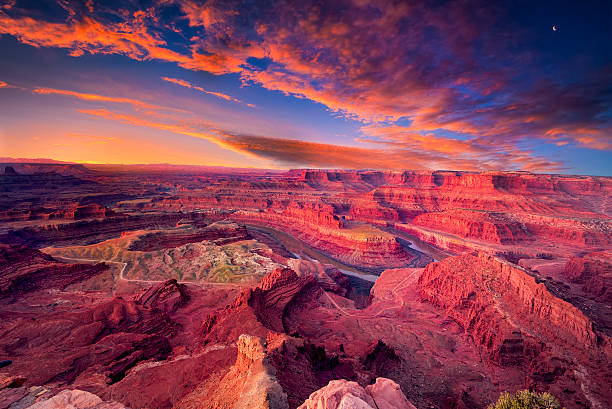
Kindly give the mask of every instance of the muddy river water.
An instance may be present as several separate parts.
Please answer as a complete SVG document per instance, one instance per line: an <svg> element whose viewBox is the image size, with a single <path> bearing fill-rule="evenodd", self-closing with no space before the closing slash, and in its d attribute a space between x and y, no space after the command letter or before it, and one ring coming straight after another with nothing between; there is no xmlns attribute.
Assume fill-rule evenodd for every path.
<svg viewBox="0 0 612 409"><path fill-rule="evenodd" d="M283 246L289 252L296 257L306 259L316 260L324 264L328 264L332 265L345 274L371 282L375 282L378 277L372 270L348 265L313 248L307 245L300 240L285 232L266 226L251 224L246 224L247 229L267 236ZM413 247L409 245L413 251L420 253L421 256L428 256L435 260L439 257L439 253L433 254L429 254L428 248L424 246ZM406 266L410 268L415 266ZM407 238L403 234L403 238Z"/></svg>

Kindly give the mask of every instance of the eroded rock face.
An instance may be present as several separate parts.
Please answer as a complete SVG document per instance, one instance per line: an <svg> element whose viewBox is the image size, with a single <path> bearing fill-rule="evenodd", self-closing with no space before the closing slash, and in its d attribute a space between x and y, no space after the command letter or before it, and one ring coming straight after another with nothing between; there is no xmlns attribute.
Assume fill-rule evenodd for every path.
<svg viewBox="0 0 612 409"><path fill-rule="evenodd" d="M282 268L273 271L264 277L258 286L251 289L245 289L234 302L224 310L208 317L202 325L202 332L207 342L220 339L224 341L234 339L247 330L251 333L265 338L268 331L285 332L284 320L292 306L292 302L301 295L310 291L320 290L316 283L316 279L311 274L299 278L293 270L286 268Z"/></svg>
<svg viewBox="0 0 612 409"><path fill-rule="evenodd" d="M378 409L391 409L395 408L400 409L416 409L414 405L406 399L399 386L391 380L384 378L377 378L375 383L366 387L366 390L375 402Z"/></svg>
<svg viewBox="0 0 612 409"><path fill-rule="evenodd" d="M176 405L174 409L203 409L224 408L247 409L289 409L286 395L276 378L276 370L268 363L266 345L264 340L258 337L242 334L237 341L238 353L235 365L223 374L219 374L203 383L193 392Z"/></svg>
<svg viewBox="0 0 612 409"><path fill-rule="evenodd" d="M583 290L592 297L608 305L612 305L612 251L597 252L589 253L581 257L572 257L567 263L564 271L567 278L576 283L583 284Z"/></svg>
<svg viewBox="0 0 612 409"><path fill-rule="evenodd" d="M519 223L509 216L498 213L491 213L460 210L454 210L450 211L425 213L417 216L412 221L414 224L439 230L454 234L464 238L481 240L487 242L499 244L514 243L533 239L527 230Z"/></svg>
<svg viewBox="0 0 612 409"><path fill-rule="evenodd" d="M0 330L0 359L13 359L13 364L6 369L12 372L25 375L29 385L43 385L49 382L61 385L68 385L77 380L86 383L88 378L97 379L94 383L104 386L120 381L130 369L142 361L151 359L155 360L166 359L171 349L167 336L171 336L177 331L177 325L168 318L166 314L158 310L153 311L145 309L133 302L118 297L101 304L71 311L59 311L36 317L25 314L2 314L3 325Z"/></svg>
<svg viewBox="0 0 612 409"><path fill-rule="evenodd" d="M28 247L0 245L0 297L17 297L26 292L33 291L40 288L53 288L62 289L69 285L86 279L101 273L108 268L104 265L68 264L58 262L50 256L39 251Z"/></svg>
<svg viewBox="0 0 612 409"><path fill-rule="evenodd" d="M297 409L416 409L414 405L408 401L397 384L391 380L384 378L377 378L375 384L367 386L365 389L355 382L343 380L336 380L332 381L326 386L312 393L308 399Z"/></svg>
<svg viewBox="0 0 612 409"><path fill-rule="evenodd" d="M562 384L576 382L572 371L578 368L592 375L579 380L585 393L583 399L591 401L591 405L596 406L611 399L610 392L596 386L609 381L611 374L607 364L612 356L609 338L596 330L592 321L573 305L551 294L543 283L539 283L522 268L492 256L467 254L428 265L419 279L422 297L445 309L446 313L460 324L477 345L486 351L490 360L501 367L528 367L531 383L562 388Z"/></svg>
<svg viewBox="0 0 612 409"><path fill-rule="evenodd" d="M136 299L136 303L146 308L159 310L170 313L175 311L189 300L189 296L186 289L186 286L178 283L176 279L171 279L152 286L148 289L142 292Z"/></svg>
<svg viewBox="0 0 612 409"><path fill-rule="evenodd" d="M170 234L154 233L143 236L136 241L130 246L130 250L137 251L154 251L167 248L176 248L188 243L192 243L207 240L212 241L220 245L248 239L249 237L245 226L230 222L217 222L209 225L196 231L181 232L181 231Z"/></svg>
<svg viewBox="0 0 612 409"><path fill-rule="evenodd" d="M13 245L0 248L0 361L12 359L0 379L17 386L0 391L0 406L19 400L21 409L54 396L66 388L90 391L105 401L119 401L133 409L168 409L180 401L186 407L283 406L283 391L289 408L296 408L332 380L358 383L349 395L340 393L335 406L371 408L401 407L403 393L421 408L483 409L503 391L528 387L553 392L569 408L610 407L609 339L611 324L600 317L609 316L609 257L604 250L612 244L610 214L606 202L612 192L611 178L528 174L523 172L396 172L311 170L194 174L181 173L77 175L79 180L48 174L23 177L10 171L1 176L0 241ZM371 282L355 297L356 279L339 271L381 273L370 293ZM212 280L237 267L248 269L249 280ZM451 258L423 269L429 261L450 257L454 253L478 250L482 255ZM486 254L495 254L508 261L538 268L527 271ZM224 253L222 269L212 275L216 255ZM33 249L51 245L54 259ZM106 265L68 265L73 262L106 261Z"/></svg>

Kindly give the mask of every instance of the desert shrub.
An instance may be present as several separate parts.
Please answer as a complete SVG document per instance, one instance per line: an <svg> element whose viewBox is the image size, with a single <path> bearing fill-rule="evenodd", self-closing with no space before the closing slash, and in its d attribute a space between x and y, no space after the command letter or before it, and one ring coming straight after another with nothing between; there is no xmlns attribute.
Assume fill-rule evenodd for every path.
<svg viewBox="0 0 612 409"><path fill-rule="evenodd" d="M546 392L542 393L533 392L526 390L522 390L512 394L506 392L502 393L496 403L489 406L488 409L561 409L561 406L555 397L549 393Z"/></svg>

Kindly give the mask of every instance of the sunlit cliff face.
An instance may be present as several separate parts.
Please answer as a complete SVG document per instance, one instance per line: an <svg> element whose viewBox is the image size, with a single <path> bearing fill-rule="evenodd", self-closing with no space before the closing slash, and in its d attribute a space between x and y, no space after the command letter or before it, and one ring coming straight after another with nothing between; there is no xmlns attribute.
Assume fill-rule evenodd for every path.
<svg viewBox="0 0 612 409"><path fill-rule="evenodd" d="M4 57L0 69L1 156L51 158L70 161L132 163L159 162L268 167L310 167L517 170L609 174L612 147L610 35L609 4L580 5L516 3L510 6L499 6L477 0L458 3L425 1L258 2L172 0L138 5L112 1L62 2L28 2L15 0L0 4L0 40Z"/></svg>

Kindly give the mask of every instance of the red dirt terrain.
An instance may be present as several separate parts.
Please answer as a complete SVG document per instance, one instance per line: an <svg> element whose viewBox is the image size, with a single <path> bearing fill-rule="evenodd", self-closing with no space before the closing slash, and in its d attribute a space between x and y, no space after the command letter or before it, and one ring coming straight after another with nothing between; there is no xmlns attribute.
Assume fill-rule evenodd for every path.
<svg viewBox="0 0 612 409"><path fill-rule="evenodd" d="M527 389L552 392L566 408L612 408L612 270L611 177L544 175L521 172L451 172L309 170L275 171L194 167L96 166L14 163L0 175L0 408L149 408L444 408L485 408L503 392Z"/></svg>

